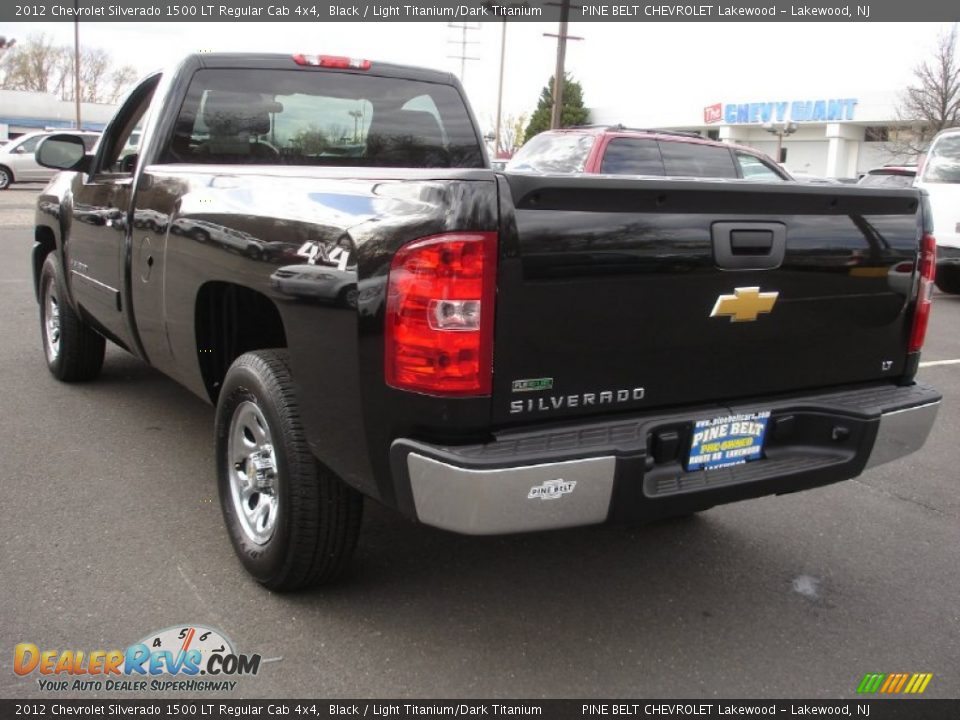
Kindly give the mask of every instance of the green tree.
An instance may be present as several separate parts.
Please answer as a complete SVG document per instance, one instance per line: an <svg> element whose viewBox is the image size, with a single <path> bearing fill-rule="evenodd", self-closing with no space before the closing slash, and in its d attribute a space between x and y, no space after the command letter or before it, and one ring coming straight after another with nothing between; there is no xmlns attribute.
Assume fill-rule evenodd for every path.
<svg viewBox="0 0 960 720"><path fill-rule="evenodd" d="M567 127L589 123L589 112L583 102L583 92L580 83L565 73L561 118L561 127ZM553 91L554 79L552 75L546 86L542 89L538 103L524 134L524 143L540 132L550 129L550 123L553 100Z"/></svg>

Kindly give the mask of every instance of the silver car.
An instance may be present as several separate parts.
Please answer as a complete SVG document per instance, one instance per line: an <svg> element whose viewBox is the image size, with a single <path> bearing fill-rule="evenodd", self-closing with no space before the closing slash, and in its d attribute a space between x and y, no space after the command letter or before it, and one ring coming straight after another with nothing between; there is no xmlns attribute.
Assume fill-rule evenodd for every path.
<svg viewBox="0 0 960 720"><path fill-rule="evenodd" d="M57 134L69 134L81 137L88 152L92 149L99 137L99 133L51 131L28 133L0 147L0 190L6 190L13 182L44 182L52 178L56 171L39 165L35 159L35 152L41 140L50 135Z"/></svg>

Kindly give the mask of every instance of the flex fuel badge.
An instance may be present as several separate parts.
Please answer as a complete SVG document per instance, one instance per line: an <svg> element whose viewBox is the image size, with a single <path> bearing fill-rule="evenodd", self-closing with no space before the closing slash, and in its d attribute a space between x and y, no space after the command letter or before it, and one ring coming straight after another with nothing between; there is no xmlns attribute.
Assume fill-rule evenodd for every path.
<svg viewBox="0 0 960 720"><path fill-rule="evenodd" d="M552 389L554 383L553 378L536 378L532 379L526 379L514 380L512 383L512 392L532 392Z"/></svg>

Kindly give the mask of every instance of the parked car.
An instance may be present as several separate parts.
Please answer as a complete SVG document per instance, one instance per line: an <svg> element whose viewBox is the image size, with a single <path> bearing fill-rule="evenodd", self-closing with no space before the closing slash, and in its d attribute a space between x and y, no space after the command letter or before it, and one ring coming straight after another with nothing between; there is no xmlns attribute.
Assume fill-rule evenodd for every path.
<svg viewBox="0 0 960 720"><path fill-rule="evenodd" d="M505 168L510 172L557 174L599 174L741 179L762 182L779 182L793 179L770 158L754 149L707 139L694 133L626 128L621 125L604 125L567 128L542 132L531 139L515 154Z"/></svg>
<svg viewBox="0 0 960 720"><path fill-rule="evenodd" d="M916 186L925 190L929 196L934 229L937 239L937 270L936 285L943 292L960 295L960 127L941 131L933 140L916 182Z"/></svg>
<svg viewBox="0 0 960 720"><path fill-rule="evenodd" d="M41 165L35 160L35 152L40 142L54 133L50 132L36 132L23 135L0 148L0 190L6 190L12 183L27 182L46 182L57 172ZM86 149L91 150L99 137L98 133L70 131L58 134L73 135L81 139Z"/></svg>
<svg viewBox="0 0 960 720"><path fill-rule="evenodd" d="M358 538L364 495L427 525L467 534L503 534L690 514L721 503L803 490L851 478L923 446L942 396L915 380L929 312L934 245L918 190L782 184L783 174L755 153L688 138L603 131L558 133L563 148L586 148L583 167L598 142L614 145L617 167L635 170L643 155L619 152L618 141L641 142L661 171L708 175L696 179L496 172L489 168L481 133L458 80L449 73L338 57L207 53L188 57L168 76L152 75L133 89L91 155L76 136L52 136L40 144L39 159L63 171L39 196L32 261L45 365L62 382L93 380L101 369L107 337L215 405L215 468L225 526L241 563L262 585L282 591L331 580L346 567ZM360 107L362 157L316 152L294 140L319 118L351 128ZM212 228L283 245L256 259L217 238ZM138 117L147 117L139 151L127 165L119 156ZM153 515L173 513L184 498L154 495ZM759 174L779 185L716 180ZM111 437L92 438L104 454L117 449ZM75 221L80 212L103 223Z"/></svg>
<svg viewBox="0 0 960 720"><path fill-rule="evenodd" d="M917 165L889 165L870 170L859 179L858 185L868 187L897 187L906 188L913 187L917 173Z"/></svg>
<svg viewBox="0 0 960 720"><path fill-rule="evenodd" d="M829 185L845 184L839 179L818 175L800 171L791 173L792 178L797 182L814 184Z"/></svg>

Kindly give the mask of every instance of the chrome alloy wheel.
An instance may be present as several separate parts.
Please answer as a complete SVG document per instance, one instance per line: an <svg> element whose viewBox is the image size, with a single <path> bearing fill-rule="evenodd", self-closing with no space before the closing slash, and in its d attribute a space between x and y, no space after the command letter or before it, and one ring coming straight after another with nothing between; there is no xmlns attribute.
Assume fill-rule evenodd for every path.
<svg viewBox="0 0 960 720"><path fill-rule="evenodd" d="M231 420L228 439L228 458L232 501L243 532L249 540L258 545L265 545L271 538L276 528L279 506L278 469L270 429L260 408L254 401L243 401L236 407Z"/></svg>
<svg viewBox="0 0 960 720"><path fill-rule="evenodd" d="M61 333L59 304L54 292L54 284L51 280L47 285L44 292L44 331L45 349L48 361L52 363L56 361L60 352L60 343Z"/></svg>

